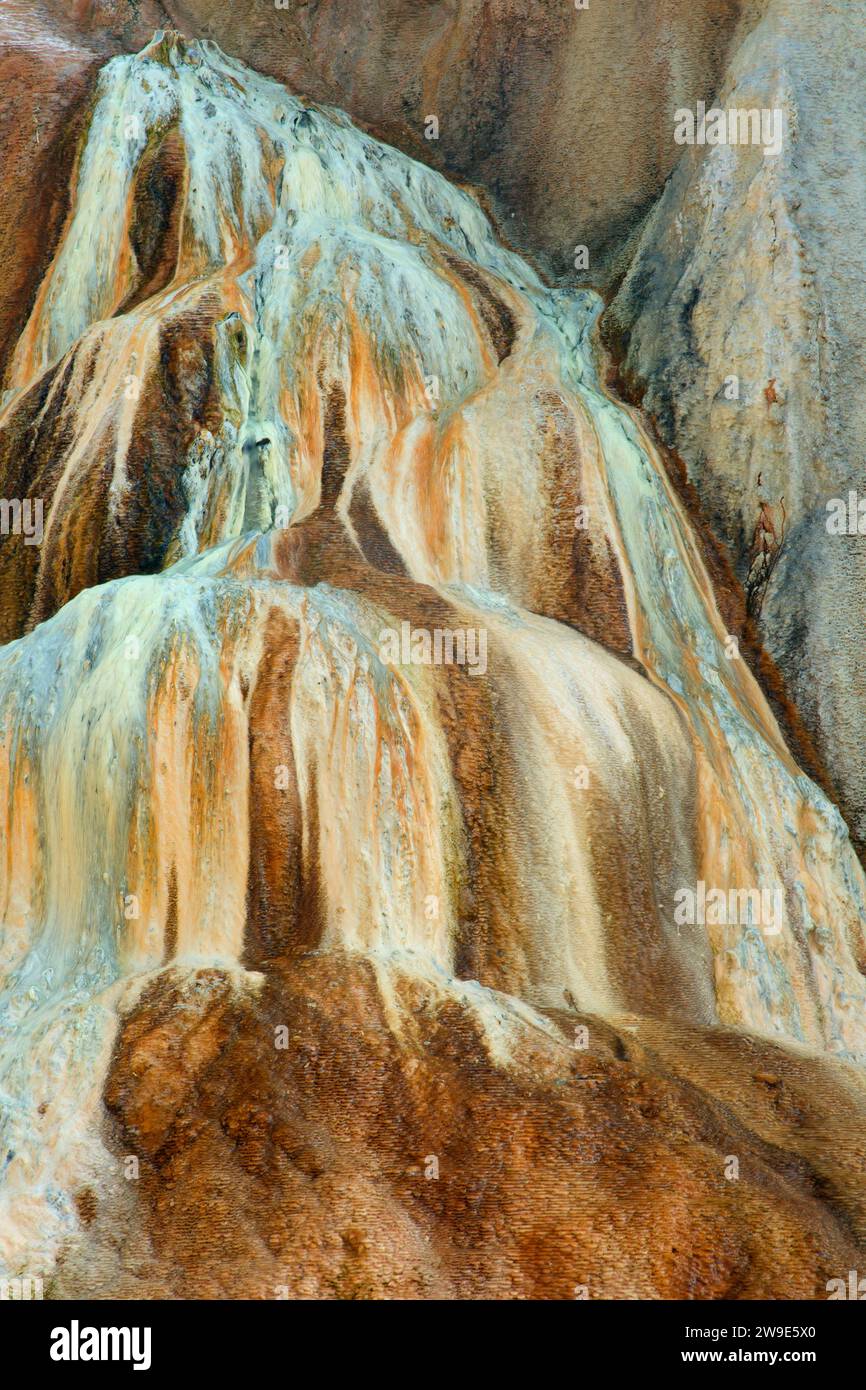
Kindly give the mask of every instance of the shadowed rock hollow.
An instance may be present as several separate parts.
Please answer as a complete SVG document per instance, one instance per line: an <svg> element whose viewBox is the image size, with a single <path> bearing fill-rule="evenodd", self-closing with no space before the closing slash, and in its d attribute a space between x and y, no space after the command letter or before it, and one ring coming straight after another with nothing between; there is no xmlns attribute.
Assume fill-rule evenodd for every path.
<svg viewBox="0 0 866 1390"><path fill-rule="evenodd" d="M0 864L3 1138L0 1255L9 1271L44 1274L57 1296L308 1296L749 1297L795 1294L812 1297L855 1261L863 1224L864 878L839 812L798 767L720 615L698 540L639 416L607 393L595 295L551 288L497 237L476 199L427 168L204 42L167 32L103 67L82 118L60 230L8 359L0 431L0 493L44 501L41 544L9 535L0 549ZM705 884L726 906L684 921L676 904Z"/></svg>

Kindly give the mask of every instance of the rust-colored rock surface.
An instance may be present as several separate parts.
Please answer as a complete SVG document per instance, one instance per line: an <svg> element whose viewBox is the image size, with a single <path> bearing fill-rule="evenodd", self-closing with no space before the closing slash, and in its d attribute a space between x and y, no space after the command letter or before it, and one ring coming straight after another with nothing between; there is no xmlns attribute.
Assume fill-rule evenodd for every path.
<svg viewBox="0 0 866 1390"><path fill-rule="evenodd" d="M398 990L411 1016L395 1035L371 967L339 955L273 963L253 996L239 997L231 982L212 969L179 979L167 974L146 990L120 1035L106 1089L106 1141L115 1154L140 1160L137 1200L131 1215L119 1185L97 1193L81 1254L70 1254L55 1287L58 1296L418 1298L712 1298L824 1297L827 1279L856 1263L865 1214L853 1120L862 1125L864 1092L831 1063L822 1076L782 1050L727 1033L636 1028L625 1032L564 1009L551 1015L551 1037L529 1026L519 1034L519 1061L496 1067L470 1010L403 983ZM816 1130L834 1146L829 1161L807 1136ZM588 1049L569 1045L579 1027L588 1026ZM127 1230L127 1249L116 1253L117 1223ZM732 1155L739 1161L739 1181L726 1180ZM287 1047L274 1051L280 1028L287 1033ZM707 1097L707 1082L727 1103Z"/></svg>

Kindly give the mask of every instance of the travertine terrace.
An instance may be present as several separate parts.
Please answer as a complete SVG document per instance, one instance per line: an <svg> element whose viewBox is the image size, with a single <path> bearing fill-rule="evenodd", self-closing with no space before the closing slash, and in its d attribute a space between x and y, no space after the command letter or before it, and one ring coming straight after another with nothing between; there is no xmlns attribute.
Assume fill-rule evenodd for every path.
<svg viewBox="0 0 866 1390"><path fill-rule="evenodd" d="M551 286L500 239L474 194L204 41L167 31L100 68L70 166L68 205L6 367L0 431L0 493L43 500L41 544L10 536L0 546L0 1266L43 1276L57 1296L304 1297L571 1297L579 1285L609 1297L769 1297L781 1263L792 1294L813 1297L855 1260L866 1217L859 1129L866 1106L866 883L840 811L800 768L718 602L703 543L640 413L615 398L597 324L603 302L591 292ZM386 634L470 634L485 660L388 659ZM710 885L739 909L682 925L674 904L687 886ZM778 920L755 918L753 888L778 894ZM721 1169L734 1152L743 1172L735 1196Z"/></svg>

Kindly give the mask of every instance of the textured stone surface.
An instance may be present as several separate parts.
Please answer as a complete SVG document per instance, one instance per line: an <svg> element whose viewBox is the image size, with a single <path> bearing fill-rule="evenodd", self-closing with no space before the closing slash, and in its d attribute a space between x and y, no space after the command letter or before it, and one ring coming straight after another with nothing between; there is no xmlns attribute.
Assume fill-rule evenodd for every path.
<svg viewBox="0 0 866 1390"><path fill-rule="evenodd" d="M510 240L555 274L573 278L574 247L585 243L591 253L588 281L597 285L606 279L637 220L651 208L680 154L671 139L672 113L681 103L712 98L741 27L750 25L767 0L669 0L652 5L632 0L575 10L568 0L540 7L525 0L439 0L419 6L395 0L368 0L348 8L339 0L314 0L276 9L272 0L234 0L230 6L209 0L92 0L71 6L64 0L9 0L0 19L0 34L11 31L29 54L28 66L57 68L56 50L66 44L101 58L139 48L167 21L189 36L212 38L228 52L315 100L332 102L372 125L388 140L457 177L484 186ZM439 139L425 139L427 116L439 118ZM54 89L52 101L64 102L68 94Z"/></svg>
<svg viewBox="0 0 866 1390"><path fill-rule="evenodd" d="M0 492L45 500L42 545L7 535L0 553L0 1088L4 1097L0 1253L4 1270L43 1274L54 1296L575 1297L818 1297L862 1257L866 882L837 809L798 767L765 694L729 639L736 599L639 415L609 394L594 295L550 287L499 239L473 196L206 43L160 32L139 57L112 60L92 83L91 57L135 45L137 16L84 5L63 20L36 6L30 17L82 47L71 68L78 123L52 148L50 197L39 202L40 255L20 229L8 247L21 266L4 365ZM484 634L466 660L411 665L383 641L412 633ZM673 912L678 891L701 882L747 900L734 919L684 924ZM392 15L380 54L373 38L357 56L358 89L401 57ZM286 18L317 34L309 54L340 68L328 7ZM748 894L763 888L779 896L772 922L759 918ZM709 72L717 50L705 34L696 50ZM32 28L17 47L36 60Z"/></svg>
<svg viewBox="0 0 866 1390"><path fill-rule="evenodd" d="M863 1083L838 1063L816 1064L734 1034L644 1024L628 1032L561 1010L550 1038L525 1025L516 1037L518 1060L507 1068L494 1066L472 1010L397 980L408 1013L399 1038L385 1016L371 966L338 955L271 964L257 993L242 999L215 970L176 981L169 973L147 989L120 1036L106 1090L106 1142L115 1154L140 1158L137 1204L130 1215L117 1182L94 1193L89 1222L56 1276L53 1295L85 1297L574 1298L582 1285L592 1298L823 1298L828 1278L857 1264L866 1217L862 1180ZM570 1041L577 1025L589 1026L590 1047L577 1052ZM291 1047L274 1055L272 1032L287 1026ZM739 1154L740 1181L725 1180L726 1159Z"/></svg>
<svg viewBox="0 0 866 1390"><path fill-rule="evenodd" d="M788 130L779 157L766 159L756 147L688 148L645 228L632 265L607 320L625 348L624 368L665 438L680 453L712 526L746 585L762 503L772 508L777 528L787 512L787 539L763 603L760 631L813 735L859 842L866 833L866 768L861 737L866 686L862 593L866 537L827 534L827 502L862 486L864 339L866 330L858 227L863 215L864 162L860 102L866 76L862 44L864 6L777 0L737 52L718 99L721 107L784 109ZM740 376L740 399L726 400L723 386L730 373Z"/></svg>

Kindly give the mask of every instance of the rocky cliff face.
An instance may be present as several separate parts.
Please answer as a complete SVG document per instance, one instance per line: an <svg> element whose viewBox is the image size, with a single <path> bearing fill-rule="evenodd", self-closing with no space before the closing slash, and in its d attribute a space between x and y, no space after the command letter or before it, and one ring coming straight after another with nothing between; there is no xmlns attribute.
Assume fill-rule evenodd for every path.
<svg viewBox="0 0 866 1390"><path fill-rule="evenodd" d="M680 104L713 97L741 33L753 24L767 0L668 0L653 6L634 0L577 10L569 0L540 7L522 0L436 0L418 7L395 0L366 0L349 8L338 0L237 0L229 5L195 0L5 0L0 21L0 62L3 66L0 119L5 148L21 152L21 179L9 178L7 194L21 204L28 229L44 215L44 182L56 180L64 152L57 149L97 67L114 54L139 50L163 24L218 42L225 51L314 100L336 104L375 128L384 139L455 177L482 185L510 241L556 276L574 281L575 248L586 246L590 261L580 278L602 287L623 264L622 247L658 197L680 154L670 137L672 111ZM16 268L22 274L35 249L31 235L20 245L20 217L0 227L17 243ZM10 311L20 307L26 291L8 286ZM29 176L41 165L41 187ZM0 306L8 291L0 285Z"/></svg>
<svg viewBox="0 0 866 1390"><path fill-rule="evenodd" d="M839 811L797 766L719 605L694 525L640 416L610 395L595 294L551 287L498 237L475 197L354 125L339 109L314 104L205 41L162 31L138 55L114 57L83 90L49 255L32 257L33 290L7 353L0 435L0 494L31 504L0 545L0 908L2 912L0 1256L7 1271L45 1275L56 1295L141 1296L814 1296L855 1261L864 1218L856 1134L864 1105L866 884Z"/></svg>
<svg viewBox="0 0 866 1390"><path fill-rule="evenodd" d="M733 559L742 585L754 582L755 540L768 507L774 533L765 532L773 549L785 539L759 608L761 635L809 727L860 845L866 834L866 766L861 745L864 691L864 647L861 612L866 516L860 512L864 312L862 298L862 257L851 232L862 220L864 169L858 96L866 76L861 41L865 7L776 0L737 51L717 98L720 108L779 110L786 134L777 156L767 159L756 146L684 147L683 157L643 231L634 260L610 312L609 326L625 348L625 370L666 439L681 455L715 533Z"/></svg>

